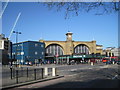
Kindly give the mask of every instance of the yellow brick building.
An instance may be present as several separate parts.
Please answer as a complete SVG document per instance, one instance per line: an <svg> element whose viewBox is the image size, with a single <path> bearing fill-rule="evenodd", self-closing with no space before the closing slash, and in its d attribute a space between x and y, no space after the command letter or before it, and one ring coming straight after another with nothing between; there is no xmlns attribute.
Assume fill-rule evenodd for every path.
<svg viewBox="0 0 120 90"><path fill-rule="evenodd" d="M74 33L70 32L67 32L66 35L66 41L50 41L40 40L38 41L43 42L45 43L46 53L47 54L50 56L59 55L66 55L81 54L90 54L94 53L95 54L97 53L102 54L103 51L102 46L103 45L97 45L95 40L91 41L76 41L72 40L72 34Z"/></svg>

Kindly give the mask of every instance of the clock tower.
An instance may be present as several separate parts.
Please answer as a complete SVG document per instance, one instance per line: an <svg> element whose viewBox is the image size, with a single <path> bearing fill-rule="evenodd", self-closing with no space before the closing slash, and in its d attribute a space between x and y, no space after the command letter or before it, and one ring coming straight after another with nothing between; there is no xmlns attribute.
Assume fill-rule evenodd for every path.
<svg viewBox="0 0 120 90"><path fill-rule="evenodd" d="M66 41L72 41L72 35L73 33L68 31L66 34Z"/></svg>
<svg viewBox="0 0 120 90"><path fill-rule="evenodd" d="M73 46L72 35L73 33L68 31L66 34L66 53L67 55L71 55L73 52Z"/></svg>

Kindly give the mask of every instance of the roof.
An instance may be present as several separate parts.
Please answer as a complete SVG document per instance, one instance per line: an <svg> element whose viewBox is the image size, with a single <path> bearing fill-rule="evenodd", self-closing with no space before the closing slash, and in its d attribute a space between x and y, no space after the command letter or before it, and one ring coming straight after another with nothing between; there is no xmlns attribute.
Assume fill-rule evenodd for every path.
<svg viewBox="0 0 120 90"><path fill-rule="evenodd" d="M96 46L102 46L104 45L100 45L96 44Z"/></svg>
<svg viewBox="0 0 120 90"><path fill-rule="evenodd" d="M41 43L43 42L35 41L25 41L17 43L18 44L28 42L32 42ZM16 44L15 42L14 44Z"/></svg>

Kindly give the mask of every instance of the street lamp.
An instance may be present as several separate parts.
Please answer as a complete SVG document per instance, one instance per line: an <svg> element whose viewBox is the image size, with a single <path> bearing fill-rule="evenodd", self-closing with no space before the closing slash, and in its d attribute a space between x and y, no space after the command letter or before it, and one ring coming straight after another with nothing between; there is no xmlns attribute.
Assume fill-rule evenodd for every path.
<svg viewBox="0 0 120 90"><path fill-rule="evenodd" d="M14 31L12 32L16 34L16 44L18 41L18 34L21 34L21 32L18 32Z"/></svg>
<svg viewBox="0 0 120 90"><path fill-rule="evenodd" d="M12 32L16 34L16 61L17 59L17 48L18 38L18 34L21 34L21 32L15 31Z"/></svg>

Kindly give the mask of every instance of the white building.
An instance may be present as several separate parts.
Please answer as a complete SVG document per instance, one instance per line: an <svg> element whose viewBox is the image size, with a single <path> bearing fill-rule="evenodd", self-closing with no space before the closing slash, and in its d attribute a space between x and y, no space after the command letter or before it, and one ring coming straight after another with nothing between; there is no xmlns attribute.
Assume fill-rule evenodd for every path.
<svg viewBox="0 0 120 90"><path fill-rule="evenodd" d="M0 57L0 63L4 64L8 64L9 60L9 56L10 56L12 48L11 50L11 47L12 43L7 39L9 38L4 38L6 37L2 34L0 34L0 55L1 59Z"/></svg>
<svg viewBox="0 0 120 90"><path fill-rule="evenodd" d="M104 50L103 51L104 55L109 56L119 56L120 54L120 48L110 47L108 47Z"/></svg>
<svg viewBox="0 0 120 90"><path fill-rule="evenodd" d="M120 48L115 48L111 49L111 52L114 53L114 56L119 56L120 54Z"/></svg>

